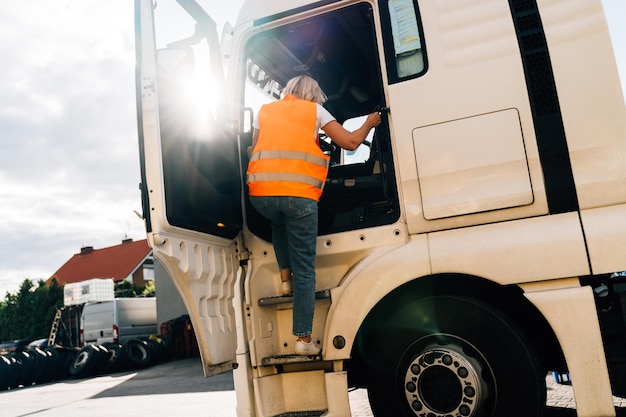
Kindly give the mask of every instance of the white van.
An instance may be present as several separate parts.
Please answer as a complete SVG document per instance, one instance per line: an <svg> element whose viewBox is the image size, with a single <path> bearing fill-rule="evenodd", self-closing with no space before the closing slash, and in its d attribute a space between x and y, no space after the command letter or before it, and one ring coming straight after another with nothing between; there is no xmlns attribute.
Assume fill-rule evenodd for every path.
<svg viewBox="0 0 626 417"><path fill-rule="evenodd" d="M157 333L156 298L117 298L113 300L98 302L89 302L84 305L81 320L81 345L95 343L100 344L109 342L122 343L128 339Z"/></svg>

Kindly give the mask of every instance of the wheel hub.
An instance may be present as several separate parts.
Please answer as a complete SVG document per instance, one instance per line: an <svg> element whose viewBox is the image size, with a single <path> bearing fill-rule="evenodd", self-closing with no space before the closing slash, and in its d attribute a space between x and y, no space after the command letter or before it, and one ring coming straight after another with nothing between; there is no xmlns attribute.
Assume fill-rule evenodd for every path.
<svg viewBox="0 0 626 417"><path fill-rule="evenodd" d="M409 408L417 415L439 416L444 417L459 416L468 417L472 416L477 408L481 393L480 372L479 365L466 356L446 347L437 346L426 349L416 357L407 367L404 380L404 389Z"/></svg>

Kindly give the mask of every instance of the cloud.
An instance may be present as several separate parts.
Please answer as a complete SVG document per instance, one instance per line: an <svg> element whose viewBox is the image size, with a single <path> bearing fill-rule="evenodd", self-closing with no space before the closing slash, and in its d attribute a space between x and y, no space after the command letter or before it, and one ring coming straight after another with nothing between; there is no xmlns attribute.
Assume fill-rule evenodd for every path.
<svg viewBox="0 0 626 417"><path fill-rule="evenodd" d="M134 50L133 3L126 0L114 0L102 3L71 0L50 2L40 1L11 2L0 18L0 56L4 57L0 71L0 219L0 298L7 290L15 291L24 278L46 279L84 245L103 247L118 244L126 236L136 239L145 238L143 224L132 211L141 210L134 86Z"/></svg>
<svg viewBox="0 0 626 417"><path fill-rule="evenodd" d="M134 83L134 20L133 1L111 0L104 2L89 2L82 0L31 0L9 2L0 14L0 53L3 63L0 67L0 200L0 300L8 290L14 292L25 278L47 279L83 246L105 247L117 244L125 237L145 239L144 224L132 211L142 211L138 185L140 181ZM202 3L222 26L225 19L233 22L241 1L227 4Z"/></svg>

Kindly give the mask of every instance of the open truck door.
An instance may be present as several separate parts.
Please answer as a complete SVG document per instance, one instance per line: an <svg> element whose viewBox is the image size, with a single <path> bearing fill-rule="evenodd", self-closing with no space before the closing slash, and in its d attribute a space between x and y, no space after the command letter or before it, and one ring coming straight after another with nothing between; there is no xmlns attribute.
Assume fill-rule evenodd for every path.
<svg viewBox="0 0 626 417"><path fill-rule="evenodd" d="M193 324L206 376L232 369L236 347L235 311L233 305L234 287L239 268L240 238L242 226L241 181L236 133L227 127L224 97L218 90L224 87L224 77L215 23L194 0L183 0L158 6L153 0L135 0L136 50L137 65L136 78L143 215L154 256L164 265L181 295Z"/></svg>

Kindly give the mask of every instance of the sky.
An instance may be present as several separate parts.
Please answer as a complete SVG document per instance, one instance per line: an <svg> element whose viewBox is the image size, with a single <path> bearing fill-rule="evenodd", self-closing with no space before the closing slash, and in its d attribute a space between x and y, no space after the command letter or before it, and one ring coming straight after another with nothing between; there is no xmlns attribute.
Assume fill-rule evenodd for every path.
<svg viewBox="0 0 626 417"><path fill-rule="evenodd" d="M36 281L48 278L85 245L97 249L120 244L123 239L141 240L146 237L143 221L134 212L142 212L138 185L140 181L135 102L133 0L88 1L84 0L5 0L0 16L0 169L0 301L9 292L15 292L26 278ZM621 21L626 15L626 0L603 0L623 85L626 85L626 26ZM226 20L234 24L242 0L219 1L201 0L200 2L217 23L219 33Z"/></svg>

